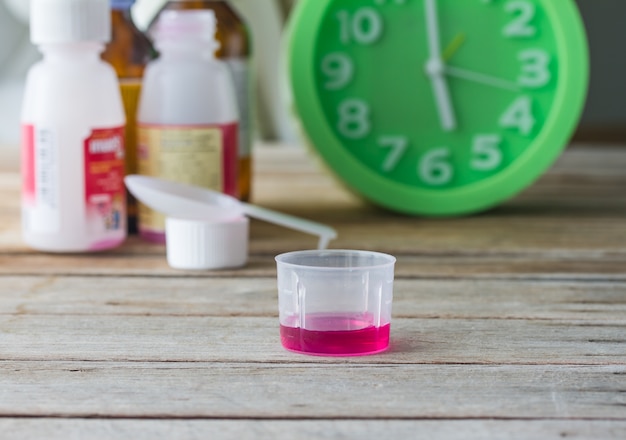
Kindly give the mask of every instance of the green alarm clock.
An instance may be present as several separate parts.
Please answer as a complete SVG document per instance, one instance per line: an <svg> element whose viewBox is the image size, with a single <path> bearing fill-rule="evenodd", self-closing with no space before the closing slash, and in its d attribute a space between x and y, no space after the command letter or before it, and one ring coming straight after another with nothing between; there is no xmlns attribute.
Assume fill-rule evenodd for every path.
<svg viewBox="0 0 626 440"><path fill-rule="evenodd" d="M495 206L526 188L551 166L566 145L579 120L585 100L588 83L588 49L584 26L573 0L300 0L291 16L287 39L287 66L294 106L308 139L332 170L351 188L377 204L403 213L436 216L447 216L473 213Z"/></svg>

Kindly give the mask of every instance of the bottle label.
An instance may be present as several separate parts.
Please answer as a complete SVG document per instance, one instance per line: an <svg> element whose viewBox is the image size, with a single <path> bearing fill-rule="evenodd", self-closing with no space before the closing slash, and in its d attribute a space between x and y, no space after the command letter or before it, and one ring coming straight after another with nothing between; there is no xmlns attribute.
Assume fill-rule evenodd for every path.
<svg viewBox="0 0 626 440"><path fill-rule="evenodd" d="M238 123L218 125L186 126L153 125L139 123L138 128L138 161L140 174L156 177L224 192L233 196L237 196L237 149ZM164 216L140 204L139 208L140 230L159 233L164 231Z"/></svg>
<svg viewBox="0 0 626 440"><path fill-rule="evenodd" d="M108 129L95 129L84 142L84 182L86 233L101 238L105 233L122 229L125 225L124 154L124 127ZM55 130L43 126L23 125L22 169L23 185L24 228L32 233L52 234L61 232L62 211L60 188L60 141Z"/></svg>
<svg viewBox="0 0 626 440"><path fill-rule="evenodd" d="M85 198L88 232L92 234L101 234L112 231L118 231L125 228L126 198L124 183L125 166L124 127L93 130L90 136L84 142L85 174Z"/></svg>
<svg viewBox="0 0 626 440"><path fill-rule="evenodd" d="M42 127L36 127L32 125L24 125L22 129L22 169L23 189L22 193L24 218L23 219L25 229L37 233L56 233L60 231L61 218L60 211L58 145L56 133L53 129Z"/></svg>

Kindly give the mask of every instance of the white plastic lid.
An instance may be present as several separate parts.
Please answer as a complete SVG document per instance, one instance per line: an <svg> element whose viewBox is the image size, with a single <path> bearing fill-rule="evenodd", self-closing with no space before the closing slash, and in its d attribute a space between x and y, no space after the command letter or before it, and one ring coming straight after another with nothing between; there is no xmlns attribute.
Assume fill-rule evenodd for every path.
<svg viewBox="0 0 626 440"><path fill-rule="evenodd" d="M214 222L171 218L166 218L166 240L168 264L173 268L187 270L204 270L242 267L247 263L248 251L249 219L245 216L230 221Z"/></svg>
<svg viewBox="0 0 626 440"><path fill-rule="evenodd" d="M216 37L217 20L213 10L168 10L160 13L154 29L153 34L156 44L159 45L169 42L183 43L187 41L199 41L214 50L220 47Z"/></svg>
<svg viewBox="0 0 626 440"><path fill-rule="evenodd" d="M31 41L36 44L83 42L100 42L105 43L109 41L111 36L111 22L109 0L32 0L31 7Z"/></svg>
<svg viewBox="0 0 626 440"><path fill-rule="evenodd" d="M319 249L325 249L329 242L337 236L336 231L328 226L239 201L227 195L206 189L146 176L132 175L125 178L126 185L132 194L145 205L166 216L166 239L168 263L174 268L183 269L215 269L241 267L247 262L249 221L248 216L317 236Z"/></svg>

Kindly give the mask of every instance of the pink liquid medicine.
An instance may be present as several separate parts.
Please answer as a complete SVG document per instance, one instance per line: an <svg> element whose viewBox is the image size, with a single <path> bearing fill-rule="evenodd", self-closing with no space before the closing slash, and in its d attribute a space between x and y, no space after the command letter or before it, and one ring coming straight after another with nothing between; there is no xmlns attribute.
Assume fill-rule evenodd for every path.
<svg viewBox="0 0 626 440"><path fill-rule="evenodd" d="M335 356L353 356L375 354L385 350L389 347L390 333L390 323L377 328L363 319L320 315L322 316L307 316L305 320L309 329L284 325L280 325L281 342L286 349L301 353Z"/></svg>
<svg viewBox="0 0 626 440"><path fill-rule="evenodd" d="M320 249L286 253L277 256L277 284L279 296L279 315L281 342L286 349L304 354L332 356L355 356L379 353L389 348L395 257L375 252L354 250L331 250Z"/></svg>

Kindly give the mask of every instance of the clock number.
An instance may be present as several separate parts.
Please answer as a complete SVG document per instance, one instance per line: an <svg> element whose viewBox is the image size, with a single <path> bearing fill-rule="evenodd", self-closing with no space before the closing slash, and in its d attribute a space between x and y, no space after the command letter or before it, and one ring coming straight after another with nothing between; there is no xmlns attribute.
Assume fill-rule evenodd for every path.
<svg viewBox="0 0 626 440"><path fill-rule="evenodd" d="M359 8L352 16L348 11L343 10L338 12L336 16L340 23L340 41L344 44L348 44L354 41L360 44L366 45L370 45L379 40L383 32L383 21L380 15L374 8L368 7Z"/></svg>
<svg viewBox="0 0 626 440"><path fill-rule="evenodd" d="M449 161L451 154L449 149L445 147L441 147L432 150L424 155L419 165L419 175L423 182L432 186L441 186L450 183L454 175L454 171L452 166Z"/></svg>
<svg viewBox="0 0 626 440"><path fill-rule="evenodd" d="M532 112L532 99L528 96L521 96L515 100L502 116L499 121L500 125L505 128L517 129L522 135L527 136L532 132L536 122Z"/></svg>
<svg viewBox="0 0 626 440"><path fill-rule="evenodd" d="M367 136L371 132L370 113L370 109L367 103L358 99L348 99L341 103L338 110L339 116L338 130L340 134L349 139L361 139Z"/></svg>
<svg viewBox="0 0 626 440"><path fill-rule="evenodd" d="M389 152L385 160L382 165L382 170L385 172L390 172L394 170L408 148L409 142L408 138L401 136L384 136L379 138L378 143L381 148L388 148Z"/></svg>
<svg viewBox="0 0 626 440"><path fill-rule="evenodd" d="M477 135L473 141L472 150L474 157L471 162L471 166L474 170L481 171L490 171L499 167L502 162L503 156L500 146L502 139L499 135Z"/></svg>
<svg viewBox="0 0 626 440"><path fill-rule="evenodd" d="M529 49L521 52L518 57L523 64L522 73L518 79L518 83L523 87L536 88L542 87L549 83L551 79L551 73L549 67L551 59L549 55L546 51L538 49Z"/></svg>
<svg viewBox="0 0 626 440"><path fill-rule="evenodd" d="M517 0L508 2L505 6L506 12L516 15L512 22L505 27L503 31L504 36L515 38L526 38L535 36L537 33L537 28L531 24L536 14L536 9L535 5L527 1Z"/></svg>
<svg viewBox="0 0 626 440"><path fill-rule="evenodd" d="M354 66L352 60L347 55L340 53L331 53L324 57L321 67L322 71L328 78L324 85L327 90L340 90L352 81L354 74Z"/></svg>

